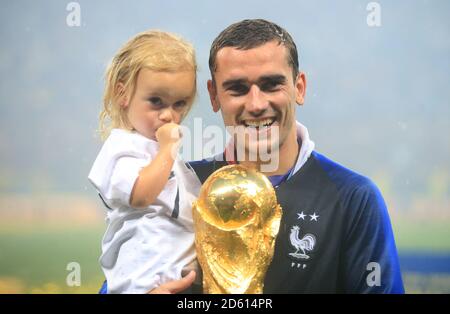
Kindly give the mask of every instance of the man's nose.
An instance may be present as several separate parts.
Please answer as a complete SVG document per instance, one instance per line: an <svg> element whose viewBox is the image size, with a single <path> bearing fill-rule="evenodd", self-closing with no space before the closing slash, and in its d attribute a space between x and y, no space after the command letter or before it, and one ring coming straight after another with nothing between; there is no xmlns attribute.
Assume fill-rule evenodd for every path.
<svg viewBox="0 0 450 314"><path fill-rule="evenodd" d="M268 107L268 102L264 94L256 84L252 85L248 94L249 98L246 104L246 111L255 116L259 116L259 115L263 114Z"/></svg>

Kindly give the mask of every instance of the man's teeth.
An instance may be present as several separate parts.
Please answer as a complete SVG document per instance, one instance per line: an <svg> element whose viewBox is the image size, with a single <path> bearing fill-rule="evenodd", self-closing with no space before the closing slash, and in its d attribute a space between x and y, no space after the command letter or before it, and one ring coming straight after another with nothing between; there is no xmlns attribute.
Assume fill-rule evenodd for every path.
<svg viewBox="0 0 450 314"><path fill-rule="evenodd" d="M248 120L244 121L244 124L248 127L260 128L263 127L269 126L276 120L273 118L267 118L269 119L257 120Z"/></svg>

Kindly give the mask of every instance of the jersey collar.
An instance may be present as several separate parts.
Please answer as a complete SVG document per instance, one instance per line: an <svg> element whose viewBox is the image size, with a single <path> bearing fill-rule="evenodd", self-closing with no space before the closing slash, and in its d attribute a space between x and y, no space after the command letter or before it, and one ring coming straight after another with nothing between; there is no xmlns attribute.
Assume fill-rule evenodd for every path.
<svg viewBox="0 0 450 314"><path fill-rule="evenodd" d="M289 175L285 177L288 179L296 173L306 162L310 156L315 147L315 143L310 139L308 130L304 125L297 121L296 122L296 127L297 137L298 141L301 146L300 151L298 155L297 160L293 168L294 169L289 170ZM223 157L228 164L237 164L234 147L234 142L232 138L228 143L223 153L220 157L223 161Z"/></svg>

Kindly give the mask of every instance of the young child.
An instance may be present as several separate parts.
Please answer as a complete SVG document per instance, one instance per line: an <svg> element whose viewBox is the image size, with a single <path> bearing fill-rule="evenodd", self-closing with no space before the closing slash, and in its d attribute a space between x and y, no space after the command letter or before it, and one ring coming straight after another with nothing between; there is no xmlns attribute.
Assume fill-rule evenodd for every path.
<svg viewBox="0 0 450 314"><path fill-rule="evenodd" d="M195 175L176 155L181 136L178 127L192 106L196 92L196 65L194 49L191 45L176 35L159 31L148 31L139 34L126 43L113 59L106 73L106 82L102 112L100 116L100 129L105 142L95 161L88 177L107 207L107 229L102 242L102 252L100 263L107 280L107 293L146 293L166 282L179 279L191 270L197 270L192 219L192 202L198 194L200 183Z"/></svg>

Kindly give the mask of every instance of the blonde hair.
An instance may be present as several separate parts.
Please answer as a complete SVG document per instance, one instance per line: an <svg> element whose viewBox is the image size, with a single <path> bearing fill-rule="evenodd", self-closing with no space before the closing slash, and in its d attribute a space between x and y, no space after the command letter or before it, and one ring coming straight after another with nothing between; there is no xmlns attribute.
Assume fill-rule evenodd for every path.
<svg viewBox="0 0 450 314"><path fill-rule="evenodd" d="M102 140L106 139L113 128L119 128L132 129L127 118L126 111L120 104L127 92L131 95L135 93L136 82L139 72L142 68L146 68L155 71L173 72L178 71L193 71L196 79L197 66L194 49L192 45L180 37L174 34L157 30L151 30L138 34L128 41L119 51L108 66L105 75L105 89L103 99L103 107L100 115L99 130ZM192 101L189 107L183 117L185 117L192 105ZM119 88L119 84L123 84L123 88Z"/></svg>

